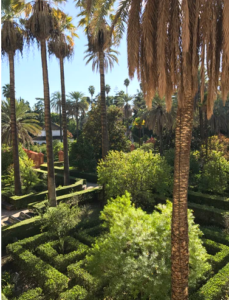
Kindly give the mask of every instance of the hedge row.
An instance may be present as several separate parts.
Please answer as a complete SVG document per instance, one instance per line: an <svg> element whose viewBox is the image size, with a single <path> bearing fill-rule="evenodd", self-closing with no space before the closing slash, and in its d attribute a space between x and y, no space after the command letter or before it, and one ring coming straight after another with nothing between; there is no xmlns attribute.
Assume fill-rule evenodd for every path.
<svg viewBox="0 0 229 300"><path fill-rule="evenodd" d="M21 245L16 245L12 247L10 253L15 260L20 266L23 270L29 274L29 276L33 275L36 279L37 283L41 286L45 293L52 294L58 294L68 287L68 278L64 275L48 264L33 254L29 251L24 249Z"/></svg>
<svg viewBox="0 0 229 300"><path fill-rule="evenodd" d="M78 285L76 285L71 289L65 292L60 294L59 299L60 300L82 300L86 299L86 298L88 294L87 290L82 287Z"/></svg>
<svg viewBox="0 0 229 300"><path fill-rule="evenodd" d="M229 198L211 195L205 194L199 192L189 191L188 194L188 201L193 202L199 204L213 206L213 207L225 210L229 210Z"/></svg>
<svg viewBox="0 0 229 300"><path fill-rule="evenodd" d="M40 257L45 261L51 264L58 270L61 272L65 272L68 266L77 260L83 259L85 256L88 249L88 246L85 245L81 243L78 244L77 250L64 255L59 253L54 249L50 243L45 243L47 244L40 245L37 249L37 251Z"/></svg>
<svg viewBox="0 0 229 300"><path fill-rule="evenodd" d="M31 218L12 225L2 228L2 249L5 249L6 245L15 242L15 239L20 240L21 240L28 237L33 236L40 233L40 229L41 221L40 215L35 217Z"/></svg>
<svg viewBox="0 0 229 300"><path fill-rule="evenodd" d="M213 272L216 273L228 263L229 263L229 247L225 245L217 243L211 240L205 239L204 240L204 244L210 254L214 254L211 257L211 263Z"/></svg>
<svg viewBox="0 0 229 300"><path fill-rule="evenodd" d="M214 276L210 279L208 281L204 286L199 289L199 291L190 297L190 300L218 300L223 298L224 292L226 286L229 285L229 263L224 267Z"/></svg>
<svg viewBox="0 0 229 300"><path fill-rule="evenodd" d="M229 246L229 235L225 234L225 233L212 230L211 230L207 228L201 227L201 231L204 233L204 237L207 239L210 239L215 241L215 242L223 244Z"/></svg>
<svg viewBox="0 0 229 300"><path fill-rule="evenodd" d="M37 288L35 289L31 289L21 295L18 299L19 300L42 300L44 299L43 295L42 290L41 288Z"/></svg>
<svg viewBox="0 0 229 300"><path fill-rule="evenodd" d="M74 168L71 167L69 168L70 176L82 178L86 179L89 182L93 183L97 183L97 174L93 173L89 173L81 172ZM63 167L55 166L55 173L59 174L63 174L64 173L64 169ZM42 164L40 167L41 170L46 170L47 172L47 164Z"/></svg>
<svg viewBox="0 0 229 300"><path fill-rule="evenodd" d="M20 196L16 196L8 197L8 202L13 205L14 205L15 209L26 208L27 208L28 204L30 204L36 202L45 200L48 196L48 192L47 190L39 193L31 193L26 195ZM85 181L82 179L73 184L59 188L56 189L56 195L59 196L60 196L71 193L74 191L81 191L82 189L82 187Z"/></svg>
<svg viewBox="0 0 229 300"><path fill-rule="evenodd" d="M79 201L79 205L81 204L85 204L93 202L99 202L102 188L98 187L95 188L86 190L85 190L60 196L59 196L56 198L57 202L65 202L73 198L75 198ZM30 209L34 209L40 211L44 211L48 203L48 200L46 200L36 203L32 203L28 205L29 210Z"/></svg>

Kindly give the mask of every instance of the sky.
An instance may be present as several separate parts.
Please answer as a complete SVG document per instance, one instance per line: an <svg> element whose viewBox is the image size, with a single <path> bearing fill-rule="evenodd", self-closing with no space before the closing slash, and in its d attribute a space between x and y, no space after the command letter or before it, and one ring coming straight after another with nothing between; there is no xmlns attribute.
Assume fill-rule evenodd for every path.
<svg viewBox="0 0 229 300"><path fill-rule="evenodd" d="M36 102L35 97L43 98L43 84L41 62L41 55L36 43L29 49L26 46L23 52L23 57L18 52L15 57L15 86L16 98L20 97L30 102L31 108ZM77 33L80 37L75 39L75 45L73 58L69 60L65 60L65 77L66 95L70 92L77 91L83 92L85 96L89 96L88 87L92 84L95 88L95 96L100 92L100 78L99 73L93 72L91 64L85 65L85 60L83 59L85 55L87 40L82 28L78 28ZM115 64L111 72L110 69L105 77L105 84L109 84L111 87L110 95L114 95L118 90L125 90L124 81L128 77L127 58L127 47L126 36L124 35L120 45L117 49L120 53L118 57L119 61L119 65ZM48 58L49 86L50 88L50 94L57 91L60 91L60 73L59 62L54 56L52 57L47 56ZM77 16L79 9L76 9L73 0L69 0L65 5L59 6L63 11L73 17L73 22L76 27L79 20ZM1 69L1 86L9 83L9 68L8 59L6 58L2 58ZM133 80L131 80L128 89L128 95L135 95L140 86L136 75Z"/></svg>

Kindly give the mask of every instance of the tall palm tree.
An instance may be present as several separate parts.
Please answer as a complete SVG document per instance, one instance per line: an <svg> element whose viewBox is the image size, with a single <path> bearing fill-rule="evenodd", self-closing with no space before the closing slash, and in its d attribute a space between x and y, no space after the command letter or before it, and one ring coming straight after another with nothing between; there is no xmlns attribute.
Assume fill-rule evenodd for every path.
<svg viewBox="0 0 229 300"><path fill-rule="evenodd" d="M50 103L53 102L52 108L53 107L58 114L59 112L59 116L60 132L60 138L62 143L62 117L61 102L62 104L61 97L61 93L57 91L58 92L54 92L51 96L51 100Z"/></svg>
<svg viewBox="0 0 229 300"><path fill-rule="evenodd" d="M106 92L108 98L108 94L109 94L111 89L110 85L106 84L105 88L105 92Z"/></svg>
<svg viewBox="0 0 229 300"><path fill-rule="evenodd" d="M95 92L95 87L91 85L91 87L90 85L88 89L91 96L91 102L92 104L92 99Z"/></svg>
<svg viewBox="0 0 229 300"><path fill-rule="evenodd" d="M117 61L115 54L117 54L117 51L111 49L112 42L115 43L115 39L112 40L112 36L113 35L109 36L110 27L104 18L102 18L99 27L98 31L95 33L93 29L95 20L97 19L97 14L95 10L88 14L87 11L87 6L84 1L81 6L81 10L80 16L84 17L79 21L79 25L86 27L86 29L88 40L88 49L85 51L88 53L85 58L89 58L86 63L92 62L92 70L99 69L100 75L100 98L101 114L102 136L102 157L105 158L109 150L108 126L107 123L106 101L105 94L105 69L107 71L109 64L111 68L113 65L113 61Z"/></svg>
<svg viewBox="0 0 229 300"><path fill-rule="evenodd" d="M35 136L39 134L41 130L41 128L37 119L38 114L30 112L29 106L23 101L15 100L15 106L16 124L18 139L23 145L33 144L33 141L31 135ZM1 127L2 133L2 142L8 144L6 145L11 145L12 141L12 136L11 132L12 130L11 121L12 123L11 116L11 109L10 98L2 101L1 108L2 117L1 119L2 129Z"/></svg>
<svg viewBox="0 0 229 300"><path fill-rule="evenodd" d="M130 83L130 80L128 78L124 80L124 84L126 87L126 93L128 96L128 87Z"/></svg>
<svg viewBox="0 0 229 300"><path fill-rule="evenodd" d="M47 59L46 42L51 35L57 27L57 21L51 8L47 1L41 0L36 0L32 6L29 3L27 7L27 12L32 14L26 22L26 27L32 37L34 37L38 42L40 46L41 52L41 57L43 76L44 99L45 105L45 125L46 137L47 155L48 177L48 191L49 205L54 208L57 205L56 198L55 182L54 163L53 151L52 138L51 121L50 108L50 98L49 83L48 74Z"/></svg>
<svg viewBox="0 0 229 300"><path fill-rule="evenodd" d="M23 46L23 34L22 30L20 26L15 20L22 12L24 5L23 1L18 3L12 0L3 0L1 9L2 21L1 37L2 49L2 54L7 55L9 60L10 78L10 84L5 91L5 96L8 96L10 99L10 120L13 150L14 170L15 195L21 195L22 190L21 187L21 183L19 163L18 144L18 136L16 122L15 99L15 79L14 62L14 58L16 51L20 51L22 54Z"/></svg>
<svg viewBox="0 0 229 300"><path fill-rule="evenodd" d="M145 125L151 130L158 136L159 136L160 144L160 155L163 155L163 145L162 138L163 130L166 126L167 129L171 129L173 125L173 118L172 114L167 112L166 109L165 105L165 101L161 100L157 95L153 98L152 108L144 114L144 118L146 121Z"/></svg>
<svg viewBox="0 0 229 300"><path fill-rule="evenodd" d="M79 115L81 111L85 110L86 104L84 98L83 100L84 94L81 92L72 92L69 94L69 98L71 101L71 107L72 105L74 112L75 110L75 116L77 127L77 138L78 140L79 123Z"/></svg>
<svg viewBox="0 0 229 300"><path fill-rule="evenodd" d="M136 70L141 81L143 90L147 104L151 106L153 97L157 89L161 98L165 97L168 112L170 111L172 102L171 97L176 87L178 88L178 105L176 123L175 153L173 201L172 226L171 268L172 272L172 300L188 300L189 251L188 226L187 215L187 197L190 163L190 150L193 122L194 99L198 86L198 67L200 61L201 67L201 101L204 97L204 71L206 66L208 77L207 118L211 117L213 110L213 104L216 97L219 79L221 79L222 98L225 103L229 89L229 30L228 26L229 20L229 0L202 1L198 0L177 0L151 1L127 0L120 3L111 28L115 28L116 24L124 23L128 19L127 38L128 60L129 75L132 79ZM95 8L98 10L96 23L93 31L98 32L104 16L111 9L110 5L116 4L117 1L103 0L92 1L87 0L88 12Z"/></svg>

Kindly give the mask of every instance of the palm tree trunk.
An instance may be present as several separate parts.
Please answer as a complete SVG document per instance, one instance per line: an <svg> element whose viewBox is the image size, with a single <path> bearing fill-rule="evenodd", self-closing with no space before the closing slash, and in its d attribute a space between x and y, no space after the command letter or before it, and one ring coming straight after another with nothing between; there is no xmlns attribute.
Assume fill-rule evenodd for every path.
<svg viewBox="0 0 229 300"><path fill-rule="evenodd" d="M15 191L15 195L21 195L22 191L21 187L20 168L19 163L18 142L17 128L16 121L15 97L15 83L14 62L14 52L10 51L8 55L9 55L10 76L10 106L11 126L12 142L13 146L13 150L14 170L14 177Z"/></svg>
<svg viewBox="0 0 229 300"><path fill-rule="evenodd" d="M64 155L64 185L69 185L69 165L68 148L67 131L67 127L66 108L66 103L65 88L64 69L63 59L61 56L60 61L60 65L61 83L62 103L62 107L63 133L63 137Z"/></svg>
<svg viewBox="0 0 229 300"><path fill-rule="evenodd" d="M45 125L46 137L47 155L48 177L48 192L49 204L52 208L53 207L57 206L56 198L55 183L54 162L53 155L52 134L51 126L50 107L50 99L49 88L48 73L47 62L46 43L45 39L42 39L40 43L41 43L41 58L42 62L43 80L44 95L45 115Z"/></svg>
<svg viewBox="0 0 229 300"><path fill-rule="evenodd" d="M172 274L172 300L188 300L188 286L189 264L189 246L188 230L187 207L187 198L190 162L190 151L193 122L193 106L194 102L190 91L190 93L185 97L185 103L184 107L178 109L176 123L175 150L174 178L173 199L172 225L172 231L171 240L172 244L171 257L172 264L171 268Z"/></svg>
<svg viewBox="0 0 229 300"><path fill-rule="evenodd" d="M107 123L106 103L105 96L105 84L104 65L104 54L102 49L101 48L99 52L100 70L100 77L101 101L100 106L101 104L101 117L102 137L102 158L104 159L106 156L109 150L108 130Z"/></svg>

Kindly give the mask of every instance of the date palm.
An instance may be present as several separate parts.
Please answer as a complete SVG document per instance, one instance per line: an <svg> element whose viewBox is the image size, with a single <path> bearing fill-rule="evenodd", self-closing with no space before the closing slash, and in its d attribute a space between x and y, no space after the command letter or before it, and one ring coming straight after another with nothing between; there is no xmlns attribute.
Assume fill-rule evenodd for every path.
<svg viewBox="0 0 229 300"><path fill-rule="evenodd" d="M50 108L50 99L49 82L48 75L47 58L46 43L49 38L53 32L57 29L57 20L52 9L49 4L49 3L43 0L36 0L33 5L29 4L27 6L27 14L31 15L26 22L26 27L30 35L31 36L36 39L40 46L41 52L41 57L43 76L44 101L45 105L45 125L46 137L47 155L48 177L48 191L49 205L54 208L57 205L56 198L55 182L54 163L53 151L52 138L51 121Z"/></svg>
<svg viewBox="0 0 229 300"><path fill-rule="evenodd" d="M1 15L2 27L1 32L2 54L7 55L9 60L10 82L9 89L5 91L5 95L10 98L10 124L11 128L10 130L12 137L14 168L15 195L21 195L22 190L21 187L21 183L19 163L18 144L18 135L16 121L15 96L15 82L14 59L16 51L20 51L22 54L23 46L23 33L22 29L18 23L16 22L16 18L21 14L24 7L23 1L17 4L15 1L9 0L2 0Z"/></svg>
<svg viewBox="0 0 229 300"><path fill-rule="evenodd" d="M2 88L3 92L2 90L2 93L5 98L10 98L10 84L5 84Z"/></svg>
<svg viewBox="0 0 229 300"><path fill-rule="evenodd" d="M64 60L65 58L69 59L72 55L74 46L73 37L77 37L76 31L76 27L72 23L72 18L59 10L54 11L58 22L58 34L51 39L48 44L48 49L50 54L54 54L59 60L60 66L61 88L61 99L62 97L61 103L62 109L63 131L64 160L64 184L67 185L69 184L69 162L68 151L67 128L66 104L65 86L64 71ZM61 116L60 119L61 121Z"/></svg>
<svg viewBox="0 0 229 300"><path fill-rule="evenodd" d="M172 286L171 290L172 300L188 300L189 253L189 247L187 213L187 197L190 163L190 150L193 122L194 98L198 88L198 68L200 62L201 68L201 100L204 99L205 76L204 71L206 66L208 77L207 118L211 117L213 110L213 106L220 80L223 100L225 103L229 89L229 0L214 0L210 1L200 0L168 0L162 1L144 0L121 0L111 28L115 28L116 24L127 22L127 43L129 75L132 79L136 70L141 83L147 104L151 107L152 99L157 89L161 99L165 96L167 110L170 111L172 103L171 97L177 87L178 91L178 105L176 123L175 152L173 202L171 246L171 262ZM117 1L109 0L86 0L88 11L96 8L98 10L96 23L93 31L98 32L104 16Z"/></svg>
<svg viewBox="0 0 229 300"><path fill-rule="evenodd" d="M36 136L40 133L41 129L40 125L38 119L37 121L38 114L31 112L29 106L23 100L15 100L16 127L17 127L18 140L25 146L28 144L33 144L32 135ZM11 130L12 132L11 119L11 109L10 98L2 101L1 108L1 119L2 129L1 127L2 135L2 142L8 145L12 145L12 137Z"/></svg>
<svg viewBox="0 0 229 300"><path fill-rule="evenodd" d="M89 88L88 89L91 96L91 102L92 104L92 99L95 92L95 87L93 86L89 86Z"/></svg>
<svg viewBox="0 0 229 300"><path fill-rule="evenodd" d="M79 123L79 115L82 111L86 110L86 103L84 98L84 94L80 92L71 92L69 95L69 99L71 100L70 105L75 113L75 117L77 126L77 138L78 140Z"/></svg>

